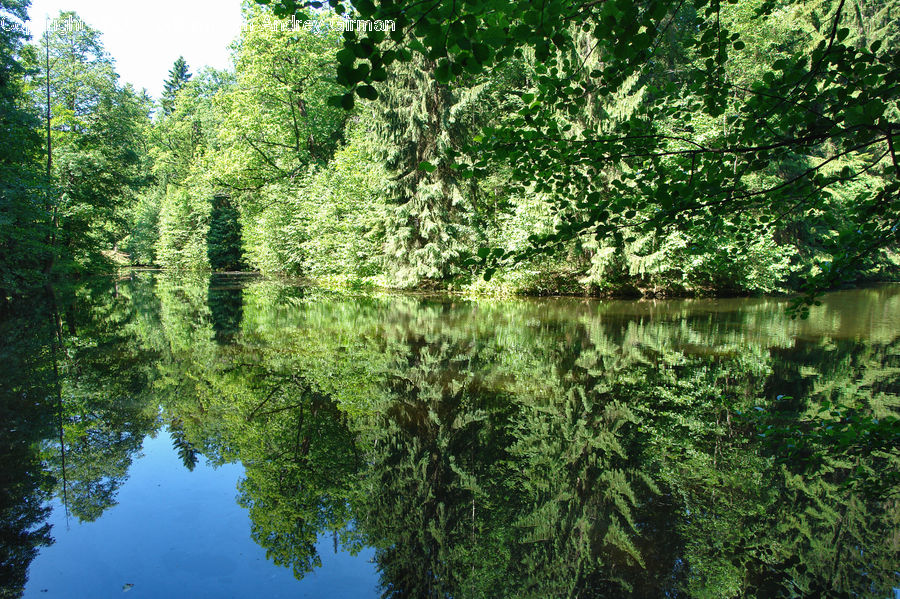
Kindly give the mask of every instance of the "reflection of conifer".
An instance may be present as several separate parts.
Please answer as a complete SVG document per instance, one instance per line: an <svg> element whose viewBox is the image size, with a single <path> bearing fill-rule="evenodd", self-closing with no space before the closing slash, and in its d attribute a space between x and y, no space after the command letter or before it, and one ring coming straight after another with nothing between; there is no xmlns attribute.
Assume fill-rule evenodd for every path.
<svg viewBox="0 0 900 599"><path fill-rule="evenodd" d="M182 421L178 418L173 418L170 427L170 431L174 448L177 452L183 464L189 471L193 471L198 462L198 455L196 450L187 438Z"/></svg>
<svg viewBox="0 0 900 599"><path fill-rule="evenodd" d="M209 282L207 298L211 320L217 343L222 344L229 343L233 337L240 329L243 316L243 290L240 284L236 284L220 275L211 275Z"/></svg>
<svg viewBox="0 0 900 599"><path fill-rule="evenodd" d="M851 596L889 596L897 547L883 540L897 538L896 500L867 495L874 481L891 481L898 471L897 444L859 418L838 421L831 431L818 426L829 405L852 405L888 424L898 395L896 331L889 329L883 345L853 340L799 341L793 337L778 302L752 303L747 310L707 313L681 303L666 305L664 319L622 312L613 304L510 302L499 305L408 297L331 299L264 280L244 287L247 328L240 344L214 345L204 291L227 287L203 278L168 294L162 304L173 325L165 328L173 385L192 380L175 394L185 415L199 404L203 454L220 463L239 461L247 468L238 497L250 516L252 537L272 560L302 577L320 565L317 544L327 532L374 547L384 597L605 597ZM788 428L791 443L809 445L814 460L775 460L788 455L778 438L757 435L771 424ZM871 300L887 314L896 314L900 294L885 291ZM832 327L833 313L813 311L806 326ZM860 308L859 319L870 319L873 310ZM786 391L795 399L773 399Z"/></svg>

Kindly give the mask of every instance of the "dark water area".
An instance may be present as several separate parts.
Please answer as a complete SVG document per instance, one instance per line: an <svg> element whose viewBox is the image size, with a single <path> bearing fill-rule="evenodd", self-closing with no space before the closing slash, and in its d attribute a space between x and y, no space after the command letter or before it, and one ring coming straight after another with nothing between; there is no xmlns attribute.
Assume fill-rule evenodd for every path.
<svg viewBox="0 0 900 599"><path fill-rule="evenodd" d="M294 597L900 597L900 285L831 293L803 320L790 320L784 299L750 299L623 302L573 299L468 300L456 297L334 293L251 277L135 274L119 281L96 281L16 305L0 327L0 597Z"/></svg>

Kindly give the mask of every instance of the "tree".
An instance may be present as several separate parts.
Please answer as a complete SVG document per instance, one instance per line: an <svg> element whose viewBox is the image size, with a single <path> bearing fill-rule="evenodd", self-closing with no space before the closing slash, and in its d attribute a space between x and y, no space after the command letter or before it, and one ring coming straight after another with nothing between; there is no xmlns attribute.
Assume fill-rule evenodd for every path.
<svg viewBox="0 0 900 599"><path fill-rule="evenodd" d="M77 292L69 291L60 298L59 313L55 319L58 348L54 368L59 374L58 400L59 411L58 436L45 442L43 460L56 481L56 493L65 508L82 521L94 521L116 503L118 490L127 479L130 466L140 451L145 437L159 429L158 406L148 386L154 353L135 343L135 335L128 325L132 317L132 307L125 295L109 292L101 286L95 296L90 286L82 286Z"/></svg>
<svg viewBox="0 0 900 599"><path fill-rule="evenodd" d="M145 233L143 243L153 249L148 252L156 263L164 267L184 269L208 268L208 228L212 204L217 193L223 195L210 181L210 155L220 148L219 135L223 113L218 106L221 96L235 84L232 73L205 68L181 90L173 112L155 121L149 128L149 151L155 183L141 198L145 220L136 222L143 226L137 230Z"/></svg>
<svg viewBox="0 0 900 599"><path fill-rule="evenodd" d="M757 79L739 82L729 77L728 62L752 52L729 22L739 6L717 0L660 0L599 2L502 0L472 4L441 0L433 2L353 2L354 18L395 21L395 31L348 32L339 58L338 81L349 89L332 103L352 108L354 97L373 98L380 92L372 87L386 67L418 55L435 62L434 77L438 85L455 82L466 73L479 73L515 56L532 53L538 64L535 90L520 94L524 102L516 117L499 127L486 127L472 151L484 156L471 170L461 166L460 173L482 178L497 163L510 164L516 188L548 194L561 218L555 232L535 236L525 253L499 248L481 255L487 278L500 265L557 249L584 234L601 238L621 232L682 231L692 238L714 229L734 235L739 252L758 235L767 235L790 214L804 214L813 224L829 259L809 266L805 275L810 293L853 276L868 255L897 243L900 179L895 137L900 128L894 115L900 72L896 65L900 48L877 41L857 47L847 43L854 16L847 0L826 3L824 18L812 19L803 39L789 46L784 57L771 60ZM594 98L615 96L635 77L647 91L639 109L611 130L578 129L565 121ZM659 47L672 30L684 36L685 59L671 62L676 77L659 81L647 76L663 58ZM766 30L806 2L765 0L749 18L756 30ZM584 69L578 29L588 35L587 56L599 56L598 68ZM273 5L281 15L322 3L281 0ZM866 188L850 192L837 206L834 198L868 175ZM787 174L771 167L794 162L798 166ZM331 2L339 13L350 11L350 5L338 0ZM597 177L608 167L619 173L615 178ZM747 216L741 223L731 217L739 213ZM714 130L708 123L725 123Z"/></svg>
<svg viewBox="0 0 900 599"><path fill-rule="evenodd" d="M210 266L213 270L239 270L243 264L241 242L240 226L238 220L238 212L231 204L228 196L216 195L212 202L209 229L207 236L207 255Z"/></svg>
<svg viewBox="0 0 900 599"><path fill-rule="evenodd" d="M246 16L248 22L237 44L235 57L236 85L220 98L224 116L220 136L223 143L222 156L217 157L216 183L236 191L257 192L270 184L291 180L302 175L311 165L327 161L335 151L347 115L343 111L327 105L327 98L338 89L331 76L333 56L339 46L336 29L328 25L328 15L308 16L320 24L317 32L310 27L285 30L272 20L272 12L251 6ZM258 194L248 193L243 208L250 210L261 199Z"/></svg>
<svg viewBox="0 0 900 599"><path fill-rule="evenodd" d="M0 432L0 598L16 599L22 596L27 580L30 563L37 555L40 547L52 544L50 525L46 522L51 510L46 503L54 480L42 468L40 450L42 440L53 437L57 429L58 417L51 345L56 343L53 322L47 301L14 301L0 323L0 334L4 340L0 352L0 416L7 423Z"/></svg>
<svg viewBox="0 0 900 599"><path fill-rule="evenodd" d="M147 184L146 174L141 170L144 126L149 118L150 104L145 94L138 94L128 85L119 87L112 60L103 47L98 31L86 25L74 12L62 12L43 36L44 49L49 55L49 73L44 68L35 82L34 95L42 113L51 115L51 142L53 154L50 187L50 243L67 262L63 269L74 267L75 271L102 269L105 260L101 252L113 250L126 235L125 209L133 202L135 191ZM49 107L44 91L49 86Z"/></svg>
<svg viewBox="0 0 900 599"><path fill-rule="evenodd" d="M188 66L183 57L180 55L173 65L169 72L169 79L164 82L162 97L160 101L164 115L169 115L174 111L178 92L181 91L191 78L192 74L188 71Z"/></svg>
<svg viewBox="0 0 900 599"><path fill-rule="evenodd" d="M39 123L26 91L26 65L29 61L30 48L25 45L25 25L27 21L27 2L3 0L0 4L0 136L4 140L0 147L0 313L4 310L9 296L21 293L41 282L43 268L50 260L50 249L47 243L48 229L45 188L40 173L41 147L37 131Z"/></svg>
<svg viewBox="0 0 900 599"><path fill-rule="evenodd" d="M456 88L436 81L433 73L436 62L420 58L407 64L396 64L386 73L387 81L379 85L380 92L375 108L376 128L379 137L381 158L391 175L388 179L388 210L386 216L384 258L393 283L402 286L412 286L427 281L445 281L453 272L453 265L478 242L479 232L476 226L477 185L458 176L445 155L461 150L491 109L490 86L487 82L468 81Z"/></svg>
<svg viewBox="0 0 900 599"><path fill-rule="evenodd" d="M232 204L239 212L249 266L269 271L296 272L305 255L285 250L285 245L300 245L307 238L295 234L293 240L285 240L278 230L293 218L306 222L310 217L306 203L294 200L297 188L332 158L339 145L348 115L343 110L327 105L327 98L339 89L332 77L334 56L339 46L338 30L328 14L299 15L313 26L298 28L274 20L270 10L249 6L245 14L247 22L235 49L235 85L219 97L217 105L223 116L219 134L220 150L210 157L210 183L230 197ZM321 201L317 199L313 205L317 209Z"/></svg>

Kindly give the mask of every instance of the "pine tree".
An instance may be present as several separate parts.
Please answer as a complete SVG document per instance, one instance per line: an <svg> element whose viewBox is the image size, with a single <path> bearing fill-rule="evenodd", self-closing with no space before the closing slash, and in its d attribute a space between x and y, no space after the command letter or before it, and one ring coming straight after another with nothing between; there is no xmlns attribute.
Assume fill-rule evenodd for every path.
<svg viewBox="0 0 900 599"><path fill-rule="evenodd" d="M188 66L183 57L181 55L174 63L172 68L169 72L169 79L165 82L161 102L164 114L169 116L174 110L177 93L185 86L192 76L188 69Z"/></svg>

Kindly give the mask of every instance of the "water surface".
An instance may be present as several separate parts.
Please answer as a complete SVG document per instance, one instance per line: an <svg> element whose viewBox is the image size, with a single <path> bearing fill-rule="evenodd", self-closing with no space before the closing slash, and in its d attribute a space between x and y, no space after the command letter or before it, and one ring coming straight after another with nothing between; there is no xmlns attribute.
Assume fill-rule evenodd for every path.
<svg viewBox="0 0 900 599"><path fill-rule="evenodd" d="M619 302L575 299L469 300L456 297L334 293L251 277L135 275L122 280L93 282L29 302L0 324L3 429L0 433L0 596L53 597L260 597L563 597L892 597L900 586L900 450L900 285L832 293L802 321L788 318L785 300L769 299Z"/></svg>

